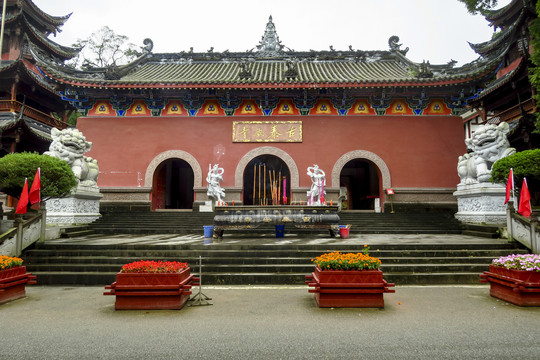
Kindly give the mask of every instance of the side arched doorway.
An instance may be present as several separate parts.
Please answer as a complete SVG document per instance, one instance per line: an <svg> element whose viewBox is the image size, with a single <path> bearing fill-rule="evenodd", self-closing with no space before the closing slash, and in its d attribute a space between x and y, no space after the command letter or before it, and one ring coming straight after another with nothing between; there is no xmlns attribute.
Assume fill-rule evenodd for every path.
<svg viewBox="0 0 540 360"><path fill-rule="evenodd" d="M165 209L192 209L194 200L194 172L189 163L181 159L167 159L160 164L156 169L153 176L152 187L152 210Z"/></svg>
<svg viewBox="0 0 540 360"><path fill-rule="evenodd" d="M280 158L274 155L264 154L253 158L246 166L243 173L243 203L246 205L278 205L290 203L290 196L291 178L289 169L285 162Z"/></svg>
<svg viewBox="0 0 540 360"><path fill-rule="evenodd" d="M346 197L344 209L351 210L374 210L376 199L380 196L379 175L378 170L375 164L368 160L362 159L354 159L347 162L342 168L339 179L341 195L346 195Z"/></svg>

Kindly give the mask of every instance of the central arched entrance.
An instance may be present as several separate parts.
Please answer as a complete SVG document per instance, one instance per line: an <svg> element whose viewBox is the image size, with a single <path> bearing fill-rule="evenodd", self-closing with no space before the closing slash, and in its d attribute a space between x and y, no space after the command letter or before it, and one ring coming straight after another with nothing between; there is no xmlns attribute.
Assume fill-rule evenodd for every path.
<svg viewBox="0 0 540 360"><path fill-rule="evenodd" d="M194 198L194 173L192 168L189 163L181 159L168 159L160 164L154 172L152 188L152 210L165 209L192 209Z"/></svg>
<svg viewBox="0 0 540 360"><path fill-rule="evenodd" d="M339 179L340 183L340 191L341 195L346 195L346 199L343 204L343 208L349 210L375 210L375 199L379 198L379 177L377 167L370 161L362 159L354 159L347 162L342 168Z"/></svg>
<svg viewBox="0 0 540 360"><path fill-rule="evenodd" d="M290 203L290 194L291 180L289 168L282 159L274 155L264 154L253 158L246 166L243 173L243 203L246 205L281 205Z"/></svg>

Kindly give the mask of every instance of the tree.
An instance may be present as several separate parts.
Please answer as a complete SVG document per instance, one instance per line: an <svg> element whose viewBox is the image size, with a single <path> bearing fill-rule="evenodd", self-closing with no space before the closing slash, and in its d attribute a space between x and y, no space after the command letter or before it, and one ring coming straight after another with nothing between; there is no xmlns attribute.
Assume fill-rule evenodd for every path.
<svg viewBox="0 0 540 360"><path fill-rule="evenodd" d="M498 2L498 0L458 0L461 2L465 4L469 13L473 15L475 15L479 13L481 14L485 14L487 10L490 10L497 6Z"/></svg>
<svg viewBox="0 0 540 360"><path fill-rule="evenodd" d="M57 158L46 155L41 155L37 153L24 152L20 153L15 153L6 155L0 159L0 190L5 193L19 199L26 177L30 186L33 182L38 166L41 170L41 193L42 201L55 197L62 197L70 193L72 189L79 184L69 165L64 161Z"/></svg>
<svg viewBox="0 0 540 360"><path fill-rule="evenodd" d="M137 50L135 45L129 42L128 36L116 34L109 26L105 26L92 34L86 39L79 39L71 46L76 47L83 48L77 57L67 64L73 67L86 69L97 68L101 68L125 64L134 59L137 55Z"/></svg>

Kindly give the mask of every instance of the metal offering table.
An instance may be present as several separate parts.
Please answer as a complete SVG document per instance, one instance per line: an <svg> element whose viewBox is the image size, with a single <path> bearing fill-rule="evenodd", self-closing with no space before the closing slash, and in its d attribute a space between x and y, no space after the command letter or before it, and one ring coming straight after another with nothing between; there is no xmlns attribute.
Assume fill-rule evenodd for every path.
<svg viewBox="0 0 540 360"><path fill-rule="evenodd" d="M340 219L338 214L339 206L312 206L290 205L268 206L215 206L214 228L213 237L221 239L225 230L230 229L254 229L264 224L285 225L289 224L293 225L297 228L316 229L324 229L330 231L331 236L335 237L339 237L339 225Z"/></svg>

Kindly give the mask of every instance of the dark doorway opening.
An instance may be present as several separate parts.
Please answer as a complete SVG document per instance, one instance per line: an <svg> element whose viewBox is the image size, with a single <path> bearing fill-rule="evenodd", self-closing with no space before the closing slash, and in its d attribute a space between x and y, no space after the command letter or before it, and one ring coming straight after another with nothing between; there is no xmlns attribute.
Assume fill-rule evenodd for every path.
<svg viewBox="0 0 540 360"><path fill-rule="evenodd" d="M152 209L192 209L194 198L194 173L192 168L186 161L179 159L172 159L164 162L157 168L154 177L152 193Z"/></svg>
<svg viewBox="0 0 540 360"><path fill-rule="evenodd" d="M359 159L354 159L345 164L340 174L340 187L342 195L346 194L346 198L343 209L351 210L375 210L375 199L379 198L379 177L377 167L370 161Z"/></svg>
<svg viewBox="0 0 540 360"><path fill-rule="evenodd" d="M243 181L243 203L246 205L279 205L290 204L290 173L289 169L283 160L276 156L272 155L261 155L250 161L244 170Z"/></svg>

